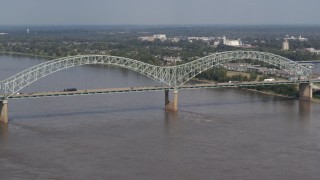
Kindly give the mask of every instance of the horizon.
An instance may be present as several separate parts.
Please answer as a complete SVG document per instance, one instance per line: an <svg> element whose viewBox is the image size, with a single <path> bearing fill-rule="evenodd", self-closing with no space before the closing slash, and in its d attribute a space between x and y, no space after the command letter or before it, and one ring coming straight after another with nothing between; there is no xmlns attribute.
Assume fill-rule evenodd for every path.
<svg viewBox="0 0 320 180"><path fill-rule="evenodd" d="M320 26L320 24L0 24L0 27L60 27L82 27L80 26L89 27L119 27L123 26L142 27L231 27L229 26L244 27L260 26L279 27L292 26L296 27L300 26Z"/></svg>
<svg viewBox="0 0 320 180"><path fill-rule="evenodd" d="M32 1L16 0L5 0L1 3L0 10L0 25L180 25L231 25L249 25L272 24L278 25L285 24L305 24L320 25L320 13L318 9L320 2L316 0L306 0L302 2L299 0L271 0L267 1L257 0L226 0L222 1L218 0L200 0L196 1L188 0L119 0L115 1L107 0L93 0L89 2L85 0L70 0L66 1L60 0L52 1L30 0Z"/></svg>

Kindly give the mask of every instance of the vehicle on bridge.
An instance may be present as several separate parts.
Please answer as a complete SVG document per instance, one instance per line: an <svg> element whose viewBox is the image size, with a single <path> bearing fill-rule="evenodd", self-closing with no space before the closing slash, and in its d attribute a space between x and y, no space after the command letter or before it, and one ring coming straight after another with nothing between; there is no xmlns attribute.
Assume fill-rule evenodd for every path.
<svg viewBox="0 0 320 180"><path fill-rule="evenodd" d="M274 78L270 78L268 79L264 79L264 82L271 82L276 80Z"/></svg>
<svg viewBox="0 0 320 180"><path fill-rule="evenodd" d="M78 90L75 88L66 88L68 89L64 89L63 92L76 91Z"/></svg>
<svg viewBox="0 0 320 180"><path fill-rule="evenodd" d="M229 83L235 83L236 84L241 82L239 81L229 81Z"/></svg>

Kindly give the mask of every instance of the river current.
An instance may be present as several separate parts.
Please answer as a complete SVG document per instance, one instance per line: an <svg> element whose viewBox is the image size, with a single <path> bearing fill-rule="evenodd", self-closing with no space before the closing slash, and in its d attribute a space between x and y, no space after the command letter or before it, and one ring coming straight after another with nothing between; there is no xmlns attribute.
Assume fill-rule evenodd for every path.
<svg viewBox="0 0 320 180"><path fill-rule="evenodd" d="M320 179L320 104L276 97L233 88L219 89L179 90L179 112L175 113L164 111L164 92L148 92L83 96L9 100L9 125L0 124L0 179L72 179L151 180L158 180L247 179L288 179L292 180L311 179ZM159 85L151 80L130 70L112 67L91 65L76 67L53 74L25 88L20 92L33 92L61 90L68 88L109 88L154 85ZM0 80L5 79L27 68L45 61L34 58L10 56L0 56ZM315 71L320 69L317 64Z"/></svg>

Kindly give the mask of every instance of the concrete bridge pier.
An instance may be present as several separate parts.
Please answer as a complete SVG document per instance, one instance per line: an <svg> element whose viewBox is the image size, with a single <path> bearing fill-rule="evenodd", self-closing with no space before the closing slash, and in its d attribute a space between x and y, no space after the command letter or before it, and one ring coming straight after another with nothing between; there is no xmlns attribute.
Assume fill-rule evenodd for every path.
<svg viewBox="0 0 320 180"><path fill-rule="evenodd" d="M0 122L7 124L8 122L8 102L7 100L3 100L1 101L0 102Z"/></svg>
<svg viewBox="0 0 320 180"><path fill-rule="evenodd" d="M170 102L169 97L169 90L165 90L165 107L167 110L167 106L168 106Z"/></svg>
<svg viewBox="0 0 320 180"><path fill-rule="evenodd" d="M170 102L169 94L169 90L165 90L165 109L168 110L174 111L178 111L178 90L174 90L173 95L174 95L173 100L173 102Z"/></svg>
<svg viewBox="0 0 320 180"><path fill-rule="evenodd" d="M305 100L310 101L312 98L312 93L313 95L312 88L312 83L299 83L299 99L301 100Z"/></svg>

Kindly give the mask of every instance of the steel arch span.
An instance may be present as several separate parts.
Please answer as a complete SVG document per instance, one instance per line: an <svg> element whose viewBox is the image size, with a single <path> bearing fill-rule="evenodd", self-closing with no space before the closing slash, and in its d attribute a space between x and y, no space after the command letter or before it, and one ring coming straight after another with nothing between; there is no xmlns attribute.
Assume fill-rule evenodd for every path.
<svg viewBox="0 0 320 180"><path fill-rule="evenodd" d="M258 60L275 66L287 72L292 76L297 77L302 77L300 76L308 77L312 70L291 60L281 56L269 53L256 51L229 51L224 52L215 53L210 55L185 64L174 66L167 66L165 67L152 65L128 58L104 55L81 55L61 58L36 65L0 82L0 94L5 95L5 97L9 97L25 87L40 79L58 71L76 66L90 64L101 64L118 66L135 71L152 79L158 82L167 84L169 87L178 88L197 75L206 70L225 63L231 61L245 59Z"/></svg>

